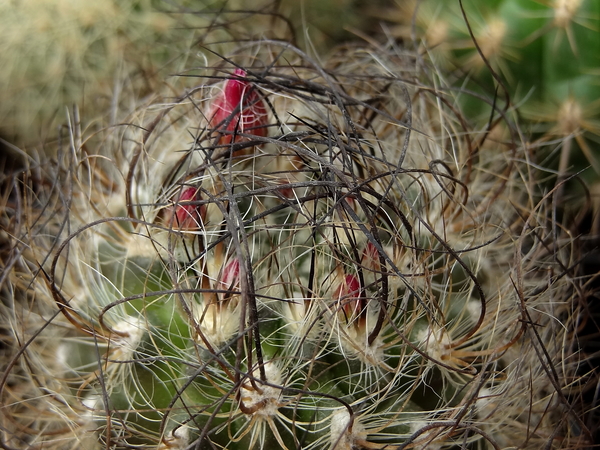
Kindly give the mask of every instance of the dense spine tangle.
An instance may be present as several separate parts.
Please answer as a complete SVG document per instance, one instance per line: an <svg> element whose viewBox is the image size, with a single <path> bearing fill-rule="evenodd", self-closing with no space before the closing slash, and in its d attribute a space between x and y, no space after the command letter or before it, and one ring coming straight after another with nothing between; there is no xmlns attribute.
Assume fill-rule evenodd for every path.
<svg viewBox="0 0 600 450"><path fill-rule="evenodd" d="M34 159L25 173L56 181L32 190L28 176L14 176L12 189L3 204L2 221L13 249L4 263L12 267L2 289L16 293L4 309L12 352L2 383L2 445L12 448L144 448L310 449L459 448L583 448L591 443L591 430L572 398L586 381L577 371L580 357L573 337L586 305L582 283L577 277L578 249L567 228L555 221L548 197L539 188L539 174L514 125L498 110L485 130L473 129L458 111L454 95L433 65L396 45L342 48L321 64L289 43L265 40L245 43L223 59L197 71L194 87L174 97L141 101L118 122L87 137L73 121L55 162L43 166ZM494 141L490 132L501 125L510 132Z"/></svg>

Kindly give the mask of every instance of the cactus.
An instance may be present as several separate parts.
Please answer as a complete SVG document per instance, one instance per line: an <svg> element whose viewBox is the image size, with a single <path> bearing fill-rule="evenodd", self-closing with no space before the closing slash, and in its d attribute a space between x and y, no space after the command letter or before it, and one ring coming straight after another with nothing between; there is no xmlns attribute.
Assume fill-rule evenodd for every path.
<svg viewBox="0 0 600 450"><path fill-rule="evenodd" d="M275 4L266 2L256 9L273 14L269 23L249 19L257 16L240 0L123 0L105 0L92 3L76 0L22 0L0 2L0 63L4 68L0 74L0 137L18 145L31 147L49 138L62 123L65 106L77 104L84 115L89 116L100 110L110 111L114 91L123 90L138 98L160 89L170 74L183 72L193 55L189 53L191 44L200 45L207 36L216 42L233 38L217 24L229 21L224 12L235 9L235 21L244 21L246 33L258 23L254 34L263 34L265 25L274 31L291 16L296 24L312 19L319 22L316 27L310 26L308 32L296 37L318 47L323 47L318 38L340 40L343 36L338 18L331 15L331 10L342 8L348 23L355 27L359 25L358 12L345 0L331 6L328 2L313 2L302 9L294 0L284 0ZM276 17L274 11L283 13Z"/></svg>
<svg viewBox="0 0 600 450"><path fill-rule="evenodd" d="M0 62L4 68L0 75L0 90L2 97L0 104L0 132L3 138L23 146L31 147L51 137L64 118L64 107L77 104L84 115L91 116L99 110L110 111L113 92L126 91L127 96L142 97L158 89L170 74L179 72L186 68L191 43L201 43L207 34L202 31L218 18L224 4L219 0L182 0L171 2L151 0L103 1L90 3L77 0L23 0L18 2L0 1ZM214 31L210 38L217 39L223 38ZM234 0L229 0L228 5L234 8Z"/></svg>
<svg viewBox="0 0 600 450"><path fill-rule="evenodd" d="M598 100L600 91L597 75L600 68L600 3L594 0L467 0L447 2L436 0L425 0L421 2L396 2L398 5L383 13L373 13L384 19L395 23L392 33L408 39L413 31L411 24L414 17L416 34L422 39L421 51L429 53L445 70L456 74L456 84L473 90L482 95L491 96L496 90L500 104L509 96L509 105L519 105L523 119L520 127L530 135L532 149L544 151L545 165L557 169L561 182L570 174L577 173L589 167L583 178L588 182L597 181L600 170L598 139L600 135ZM471 117L487 122L491 109L471 96L464 96L463 110ZM571 187L581 192L581 183L571 183ZM548 142L556 142L558 148L544 145Z"/></svg>
<svg viewBox="0 0 600 450"><path fill-rule="evenodd" d="M57 138L54 158L28 156L22 168L6 178L2 207L2 277L5 367L0 383L3 448L314 449L453 448L583 448L591 444L592 431L579 396L591 375L579 371L587 357L577 346L577 330L586 319L586 286L578 271L579 248L566 223L558 223L540 171L519 136L518 125L497 110L489 129L472 128L457 108L457 98L433 63L397 46L342 47L322 64L286 41L264 40L242 43L226 56L194 71L196 86L173 99L171 91L141 100L109 126L85 127L74 109L66 134Z"/></svg>

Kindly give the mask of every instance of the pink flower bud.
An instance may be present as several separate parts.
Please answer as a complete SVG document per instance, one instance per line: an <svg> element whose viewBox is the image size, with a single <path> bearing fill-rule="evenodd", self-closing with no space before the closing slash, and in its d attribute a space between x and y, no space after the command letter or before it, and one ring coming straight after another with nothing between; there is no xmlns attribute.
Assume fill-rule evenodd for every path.
<svg viewBox="0 0 600 450"><path fill-rule="evenodd" d="M199 228L206 213L206 209L205 205L198 205L199 195L197 189L192 187L186 187L176 197L174 201L174 205L167 209L167 225L171 227L176 227L181 230L191 230Z"/></svg>
<svg viewBox="0 0 600 450"><path fill-rule="evenodd" d="M219 289L236 289L239 284L240 274L240 264L238 259L234 258L226 264L220 275L219 280Z"/></svg>
<svg viewBox="0 0 600 450"><path fill-rule="evenodd" d="M251 134L262 138L267 135L267 110L264 102L254 88L249 82L234 78L226 81L222 92L214 99L208 116L210 125L218 132L223 135L219 143L226 144L232 143L234 133ZM234 77L246 78L246 71L237 68L233 73ZM243 138L236 136L235 142Z"/></svg>
<svg viewBox="0 0 600 450"><path fill-rule="evenodd" d="M347 274L341 284L336 291L336 299L342 307L348 319L351 320L360 314L362 307L360 300L361 290L360 283L357 277L354 275Z"/></svg>

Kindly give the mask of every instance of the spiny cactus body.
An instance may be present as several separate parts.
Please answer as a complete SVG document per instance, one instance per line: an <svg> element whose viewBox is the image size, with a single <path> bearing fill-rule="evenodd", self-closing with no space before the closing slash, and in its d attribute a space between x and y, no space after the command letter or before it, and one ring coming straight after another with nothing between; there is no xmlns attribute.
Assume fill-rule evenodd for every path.
<svg viewBox="0 0 600 450"><path fill-rule="evenodd" d="M3 254L7 276L1 285L9 300L3 305L7 340L12 349L0 386L2 395L2 446L13 448L217 448L238 449L529 448L584 448L592 437L576 398L586 378L577 371L581 358L573 338L585 308L585 290L577 276L577 247L567 228L555 221L548 194L539 190L541 176L511 122L498 114L490 124L492 131L504 123L508 134L492 141L489 129L470 129L435 66L396 46L346 47L322 64L284 41L247 42L208 68L197 69L197 86L175 98L160 95L140 103L115 125L83 132L76 114L50 163L29 159L27 169L13 177L3 207L3 229L10 246Z"/></svg>
<svg viewBox="0 0 600 450"><path fill-rule="evenodd" d="M507 95L513 105L518 105L525 120L521 122L522 128L531 134L531 145L537 152L544 151L547 142L558 143L559 150L545 153L545 164L556 168L563 180L568 173L575 173L591 166L584 176L588 182L596 181L600 170L597 141L600 134L598 101L600 88L597 77L600 66L600 3L593 0L467 0L447 2L436 0L425 0L418 2L396 2L397 6L379 15L382 19L400 22L392 31L405 38L412 37L415 31L423 43L422 50L429 54L442 66L458 75L455 82L485 96L497 92L498 102L504 102ZM474 97L462 96L464 110L469 116L488 121L490 108ZM581 189L579 185L573 184L572 188ZM410 28L414 18L416 27Z"/></svg>

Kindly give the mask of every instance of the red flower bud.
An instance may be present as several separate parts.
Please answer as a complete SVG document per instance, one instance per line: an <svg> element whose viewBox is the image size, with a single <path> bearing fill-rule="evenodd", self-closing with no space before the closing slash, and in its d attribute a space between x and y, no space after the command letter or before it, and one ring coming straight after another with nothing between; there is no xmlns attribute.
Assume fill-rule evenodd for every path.
<svg viewBox="0 0 600 450"><path fill-rule="evenodd" d="M336 294L337 300L342 307L348 320L350 320L356 317L360 314L362 308L361 307L360 297L361 291L360 283L358 279L355 275L348 275L345 276L344 280L338 288L337 287Z"/></svg>
<svg viewBox="0 0 600 450"><path fill-rule="evenodd" d="M264 102L251 84L244 80L234 78L226 81L222 92L214 99L208 116L210 125L219 133L223 135L219 142L223 144L228 144L232 142L234 133L250 134L261 137L267 136L267 110ZM233 76L242 78L246 76L246 72L241 69L237 69L233 72ZM235 141L239 141L242 137L236 136Z"/></svg>
<svg viewBox="0 0 600 450"><path fill-rule="evenodd" d="M166 222L169 227L176 227L181 230L189 230L198 229L204 218L206 209L205 205L200 205L196 204L199 199L199 195L197 189L192 187L185 187L176 197L174 201L174 205L167 209Z"/></svg>
<svg viewBox="0 0 600 450"><path fill-rule="evenodd" d="M235 289L239 285L240 273L240 264L238 259L234 258L226 264L221 273L219 279L219 289Z"/></svg>

